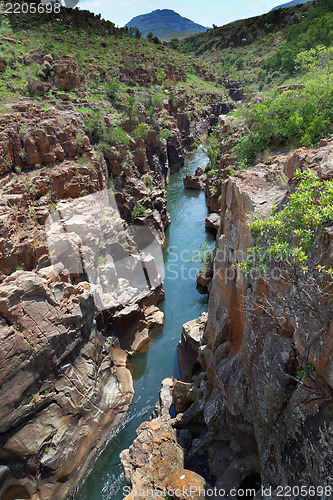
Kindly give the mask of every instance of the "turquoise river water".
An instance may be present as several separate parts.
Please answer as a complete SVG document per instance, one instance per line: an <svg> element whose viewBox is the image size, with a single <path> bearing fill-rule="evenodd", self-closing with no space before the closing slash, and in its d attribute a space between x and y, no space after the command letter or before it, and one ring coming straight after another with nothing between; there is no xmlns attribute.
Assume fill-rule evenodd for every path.
<svg viewBox="0 0 333 500"><path fill-rule="evenodd" d="M171 176L167 191L167 204L171 219L171 224L166 232L168 243L164 251L165 269L165 301L159 305L165 314L165 327L153 330L150 343L132 359L132 367L135 396L134 403L122 426L113 432L107 445L94 463L91 469L74 493L70 496L70 500L122 500L125 481L119 458L119 453L130 446L136 435L135 431L150 415L158 398L161 382L164 378L174 375L179 377L179 371L176 346L180 338L183 323L196 318L207 309L207 296L199 293L196 288L195 275L201 264L186 262L205 241L214 242L214 237L205 231L204 220L208 213L204 192L184 189L182 180L185 175L194 173L197 167L205 167L208 160L203 150L200 149L187 157L183 168Z"/></svg>

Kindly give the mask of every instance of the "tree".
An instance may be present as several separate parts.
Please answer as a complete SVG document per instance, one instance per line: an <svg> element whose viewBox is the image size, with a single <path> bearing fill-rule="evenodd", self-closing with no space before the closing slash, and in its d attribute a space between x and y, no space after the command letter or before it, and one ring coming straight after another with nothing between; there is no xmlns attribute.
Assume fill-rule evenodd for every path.
<svg viewBox="0 0 333 500"><path fill-rule="evenodd" d="M126 113L129 119L130 123L130 127L132 127L134 117L136 116L137 112L136 100L135 100L134 96L130 95L128 95L126 101Z"/></svg>
<svg viewBox="0 0 333 500"><path fill-rule="evenodd" d="M153 38L153 33L151 31L147 34L147 38L149 42L150 41L151 42Z"/></svg>
<svg viewBox="0 0 333 500"><path fill-rule="evenodd" d="M172 38L170 42L170 47L174 49L178 49L179 47L179 42L178 38Z"/></svg>
<svg viewBox="0 0 333 500"><path fill-rule="evenodd" d="M135 38L140 39L141 37L141 33L138 28L135 28Z"/></svg>

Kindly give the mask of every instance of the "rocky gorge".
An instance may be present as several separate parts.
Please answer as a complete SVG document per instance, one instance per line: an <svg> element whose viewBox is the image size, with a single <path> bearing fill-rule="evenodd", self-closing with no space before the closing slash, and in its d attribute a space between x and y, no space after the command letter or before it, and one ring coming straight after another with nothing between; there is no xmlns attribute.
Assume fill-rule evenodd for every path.
<svg viewBox="0 0 333 500"><path fill-rule="evenodd" d="M255 106L269 102L269 98L223 70L190 54L190 45L183 50L139 38L88 12L61 8L57 19L45 15L0 18L0 417L0 500L65 500L126 499L153 498L156 488L166 500L193 498L262 498L266 487L265 498L298 497L298 490L286 491L288 487L313 486L321 498L330 498L333 403L331 359L332 341L332 183L333 139L321 139L315 149L308 136L301 137L307 147L285 146L286 136L280 131L257 143L244 162L240 160L238 144L253 146L260 123L246 121ZM252 43L238 33L227 49L238 51L237 70L244 68L247 48ZM281 76L276 94L296 102L307 85L284 85ZM299 223L300 213L306 222L289 230L289 244L278 239L293 218ZM290 27L302 22L289 12L285 20L280 11L275 15ZM289 131L302 122L293 115L288 123ZM269 33L263 43L275 46ZM162 380L159 401L153 406Z"/></svg>
<svg viewBox="0 0 333 500"><path fill-rule="evenodd" d="M156 306L164 296L163 285L157 274L152 286L141 289L125 284L118 268L108 264L108 258L126 252L132 260L133 270L143 258L137 244L127 232L127 225L151 228L161 246L165 244L164 230L170 222L166 207L165 188L171 174L178 171L193 143L207 133L211 125L217 121L221 105L217 106L212 96L207 95L208 103L198 114L191 109L189 96L179 96L179 100L165 98L161 105L161 119L169 121L170 132L166 139L159 136L159 121L141 137L133 137L128 147L116 144L102 153L87 136L87 124L78 110L91 105L83 94L73 102L65 98L66 94L45 96L46 91L55 87L66 92L83 85L74 56L55 60L51 54L44 56L34 53L33 58L45 66L39 83L29 80L30 92L38 97L19 99L4 106L0 117L1 221L0 261L1 277L1 412L0 451L1 463L0 496L2 500L65 498L81 478L91 460L102 449L111 430L118 426L131 405L134 393L128 362L149 340L149 330L164 323L163 313ZM118 212L119 230L126 235L117 244L109 227L98 238L94 260L99 272L99 285L107 289L110 271L120 287L113 289L117 299L101 310L97 306L95 289L88 277L90 262L74 272L71 265L79 253L89 255L84 238L95 234L96 217L92 213L85 215L85 235L77 244L72 221L65 222L72 229L56 236L66 248L66 259L58 263L53 258L46 232L47 220L59 217L63 220L65 211L77 200L83 200L111 188ZM121 127L128 134L140 123L150 122L143 107L139 119L130 124L125 118ZM114 126L114 111L102 114L105 130ZM3 38L1 43L11 46L16 40Z"/></svg>
<svg viewBox="0 0 333 500"><path fill-rule="evenodd" d="M259 163L245 171L236 173L223 183L213 276L209 297L208 314L184 325L178 349L182 382L174 378L163 381L159 402L152 417L138 429L134 444L120 456L133 491L163 488L172 492L175 499L200 498L200 490L213 491L216 498L233 498L236 494L250 498L263 498L262 487L268 492L265 498L278 498L289 485L322 485L322 498L330 498L330 473L332 466L330 449L332 421L332 375L330 367L332 326L332 302L331 283L321 274L315 274L313 280L299 274L293 266L286 272L280 264L277 269L270 268L264 276L246 277L238 266L253 243L253 236L247 224L255 217L268 218L274 206L281 210L296 186L295 171L310 169L322 180L332 180L332 141L322 140L316 150L299 149L288 155L275 157L271 165ZM318 232L311 254L312 266L332 265L332 229L329 225ZM165 470L169 455L175 467L164 475L157 474L141 461L147 452L156 458L155 470ZM172 418L169 410L173 404L177 415ZM193 493L188 493L189 485L193 485ZM150 436L158 436L152 442ZM297 492L291 496L297 498Z"/></svg>

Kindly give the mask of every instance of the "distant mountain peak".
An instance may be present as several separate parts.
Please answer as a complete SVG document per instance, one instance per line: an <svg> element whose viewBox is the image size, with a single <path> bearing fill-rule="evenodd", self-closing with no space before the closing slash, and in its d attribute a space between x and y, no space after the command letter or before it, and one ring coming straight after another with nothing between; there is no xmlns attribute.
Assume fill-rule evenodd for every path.
<svg viewBox="0 0 333 500"><path fill-rule="evenodd" d="M301 4L307 3L308 2L313 0L292 0L288 2L277 6L272 9L273 10L275 10L279 8L283 8L295 6Z"/></svg>
<svg viewBox="0 0 333 500"><path fill-rule="evenodd" d="M144 38L150 32L162 39L170 39L170 36L177 33L177 38L184 38L192 34L207 31L208 28L198 24L189 19L182 16L171 9L157 9L149 13L140 15L133 18L124 26L129 27L138 28Z"/></svg>

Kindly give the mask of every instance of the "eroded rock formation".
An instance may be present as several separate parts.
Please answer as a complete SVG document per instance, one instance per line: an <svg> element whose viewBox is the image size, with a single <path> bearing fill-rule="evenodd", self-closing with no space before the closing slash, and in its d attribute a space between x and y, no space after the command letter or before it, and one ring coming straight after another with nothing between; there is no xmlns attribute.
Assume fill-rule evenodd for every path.
<svg viewBox="0 0 333 500"><path fill-rule="evenodd" d="M270 267L265 275L244 276L237 265L244 260L246 250L253 244L253 238L248 226L254 215L264 218L270 214L273 206L283 208L289 194L295 190L294 175L297 169L311 168L322 179L332 179L332 141L321 141L319 149L313 150L300 149L287 156L276 158L272 165L259 164L227 179L222 188L221 217L207 319L195 320L184 325L179 351L182 377L192 384L174 383L173 398L177 415L170 423L177 432L177 441L185 451L185 467L204 477L208 483L226 492L217 498L232 498L229 493L231 489L246 486L259 492L255 498L261 498L260 485L272 487L272 498L276 498L276 487L294 484L329 486L332 467L331 445L333 388L331 363L332 351L333 298L330 285L323 275L317 274L312 280L296 271L281 272L282 267ZM331 227L323 227L316 237L310 255L310 265L324 265L332 268L333 243Z"/></svg>

